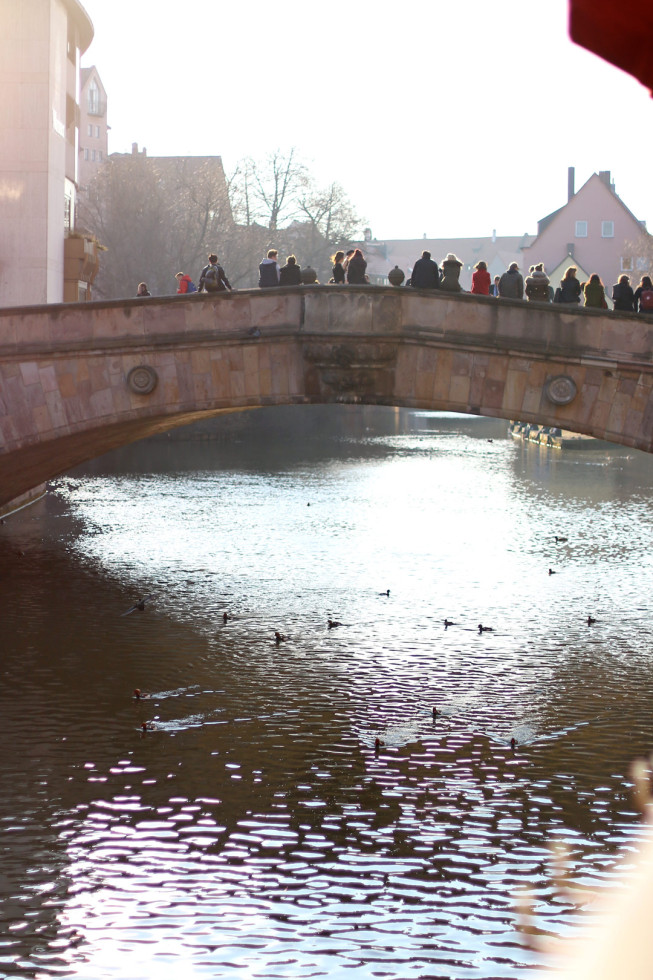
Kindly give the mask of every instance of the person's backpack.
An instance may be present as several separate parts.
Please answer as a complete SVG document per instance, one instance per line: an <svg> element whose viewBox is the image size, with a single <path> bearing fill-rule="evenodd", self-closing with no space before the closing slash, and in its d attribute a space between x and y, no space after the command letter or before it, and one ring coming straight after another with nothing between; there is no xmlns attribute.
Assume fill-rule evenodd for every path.
<svg viewBox="0 0 653 980"><path fill-rule="evenodd" d="M653 290L649 289L644 289L640 295L640 310L653 310Z"/></svg>
<svg viewBox="0 0 653 980"><path fill-rule="evenodd" d="M189 279L187 284L187 288L186 293L192 293L197 291L197 288L195 284Z"/></svg>
<svg viewBox="0 0 653 980"><path fill-rule="evenodd" d="M204 288L208 292L218 291L223 288L220 278L219 269L217 265L210 265L204 274L203 280Z"/></svg>

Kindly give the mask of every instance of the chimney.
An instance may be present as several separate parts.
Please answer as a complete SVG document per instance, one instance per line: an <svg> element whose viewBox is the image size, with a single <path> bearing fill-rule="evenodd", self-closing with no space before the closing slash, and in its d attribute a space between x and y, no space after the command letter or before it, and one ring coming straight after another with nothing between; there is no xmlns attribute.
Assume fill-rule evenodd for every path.
<svg viewBox="0 0 653 980"><path fill-rule="evenodd" d="M575 244L575 243L571 242L573 243L567 243L566 247L567 249L567 253L569 257L574 258Z"/></svg>
<svg viewBox="0 0 653 980"><path fill-rule="evenodd" d="M138 143L134 142L132 144L132 155L138 155Z"/></svg>
<svg viewBox="0 0 653 980"><path fill-rule="evenodd" d="M609 189L611 189L611 175L610 171L599 171L599 178L605 185Z"/></svg>
<svg viewBox="0 0 653 980"><path fill-rule="evenodd" d="M575 193L575 167L568 167L568 202L572 199Z"/></svg>
<svg viewBox="0 0 653 980"><path fill-rule="evenodd" d="M496 229L493 229L492 234L492 242L493 244L496 243L496 239L497 237L496 233Z"/></svg>

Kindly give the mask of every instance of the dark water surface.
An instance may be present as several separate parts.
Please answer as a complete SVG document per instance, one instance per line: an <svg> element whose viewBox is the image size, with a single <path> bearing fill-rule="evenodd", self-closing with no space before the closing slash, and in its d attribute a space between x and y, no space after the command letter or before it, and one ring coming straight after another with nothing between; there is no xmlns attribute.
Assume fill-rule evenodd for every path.
<svg viewBox="0 0 653 980"><path fill-rule="evenodd" d="M421 414L344 411L330 424L292 438L239 436L239 441L141 444L58 481L45 500L9 519L0 530L0 976L146 980L205 978L518 978L542 966L516 922L513 896L526 885L533 889L537 929L559 937L575 933L578 910L557 893L550 870L550 843L563 840L571 848L571 883L601 889L611 882L617 856L643 833L629 797L630 759L653 748L651 612L652 457L623 449L556 453L511 442L502 423ZM147 592L155 595L143 612L121 615ZM151 693L149 701L133 700L135 686ZM141 722L153 719L157 729L142 734Z"/></svg>

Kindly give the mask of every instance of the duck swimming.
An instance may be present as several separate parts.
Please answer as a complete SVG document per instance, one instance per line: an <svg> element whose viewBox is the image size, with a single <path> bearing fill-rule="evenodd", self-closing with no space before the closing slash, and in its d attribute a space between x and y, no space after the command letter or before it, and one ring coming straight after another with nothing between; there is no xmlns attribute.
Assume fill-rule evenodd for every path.
<svg viewBox="0 0 653 980"><path fill-rule="evenodd" d="M134 689L134 698L138 700L147 699L149 698L149 694L145 693L143 693L140 689L136 688L138 689Z"/></svg>
<svg viewBox="0 0 653 980"><path fill-rule="evenodd" d="M156 730L156 725L151 721L146 721L141 724L141 729L142 727L143 732L154 730Z"/></svg>
<svg viewBox="0 0 653 980"><path fill-rule="evenodd" d="M515 738L513 736L510 741L511 750L512 749L514 750L517 745L517 742Z"/></svg>
<svg viewBox="0 0 653 980"><path fill-rule="evenodd" d="M287 639L286 635L280 633L279 631L275 631L275 641L278 646L279 644Z"/></svg>
<svg viewBox="0 0 653 980"><path fill-rule="evenodd" d="M548 575L551 576L551 575L556 574L556 571L550 568L548 570Z"/></svg>
<svg viewBox="0 0 653 980"><path fill-rule="evenodd" d="M444 621L444 625L445 629L451 626L455 625L455 623L445 618Z"/></svg>
<svg viewBox="0 0 653 980"><path fill-rule="evenodd" d="M386 591L378 593L379 596L385 596L389 597L390 595L390 589L387 589Z"/></svg>
<svg viewBox="0 0 653 980"><path fill-rule="evenodd" d="M342 626L342 622L329 619L328 620L328 628L330 629Z"/></svg>
<svg viewBox="0 0 653 980"><path fill-rule="evenodd" d="M225 624L228 622L228 614L225 610L222 617L224 625Z"/></svg>
<svg viewBox="0 0 653 980"><path fill-rule="evenodd" d="M494 628L490 627L484 626L481 624L478 625L478 630L479 634L489 631L494 631Z"/></svg>
<svg viewBox="0 0 653 980"><path fill-rule="evenodd" d="M590 615L588 615L587 620L587 625L590 626L596 623L596 619L594 618Z"/></svg>
<svg viewBox="0 0 653 980"><path fill-rule="evenodd" d="M569 540L567 539L569 538L560 536L555 536L555 542L556 544L561 543L565 543Z"/></svg>
<svg viewBox="0 0 653 980"><path fill-rule="evenodd" d="M148 594L139 600L129 609L121 615L126 616L137 610L142 612L145 608L146 603L154 598L153 594Z"/></svg>

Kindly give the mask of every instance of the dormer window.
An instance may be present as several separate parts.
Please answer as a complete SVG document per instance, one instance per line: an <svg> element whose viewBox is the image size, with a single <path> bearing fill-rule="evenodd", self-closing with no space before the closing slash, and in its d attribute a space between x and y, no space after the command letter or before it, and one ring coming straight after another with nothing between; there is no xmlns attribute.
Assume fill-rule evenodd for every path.
<svg viewBox="0 0 653 980"><path fill-rule="evenodd" d="M586 238L588 235L588 222L585 220L580 220L575 222L575 238Z"/></svg>

